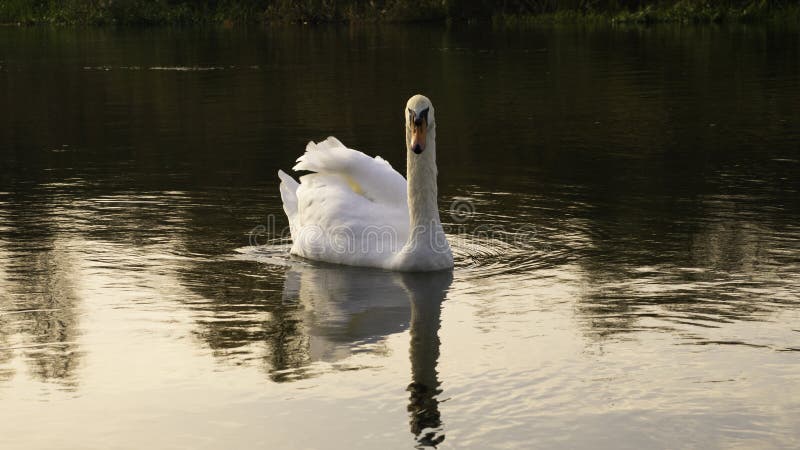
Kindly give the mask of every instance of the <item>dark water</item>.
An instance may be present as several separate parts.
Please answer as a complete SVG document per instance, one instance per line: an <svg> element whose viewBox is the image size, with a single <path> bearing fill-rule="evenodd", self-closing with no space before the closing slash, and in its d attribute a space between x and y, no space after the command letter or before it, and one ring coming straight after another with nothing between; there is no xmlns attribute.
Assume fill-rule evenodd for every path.
<svg viewBox="0 0 800 450"><path fill-rule="evenodd" d="M438 444L442 448L794 448L800 444L800 39L798 30L755 26L754 27L542 28L523 30L411 27L191 31L0 28L0 448L406 448ZM351 147L383 156L404 172L403 105L416 92L425 92L437 106L440 207L458 260L453 273L413 275L305 263L288 259L275 171L290 168L308 140L334 135Z"/></svg>

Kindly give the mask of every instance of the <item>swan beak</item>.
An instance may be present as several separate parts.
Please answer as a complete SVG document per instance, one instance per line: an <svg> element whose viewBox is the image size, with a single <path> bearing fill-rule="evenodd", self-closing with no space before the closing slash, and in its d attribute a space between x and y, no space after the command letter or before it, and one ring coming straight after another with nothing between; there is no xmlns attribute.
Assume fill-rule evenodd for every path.
<svg viewBox="0 0 800 450"><path fill-rule="evenodd" d="M412 125L411 136L411 150L416 154L421 154L425 150L427 123L424 119Z"/></svg>

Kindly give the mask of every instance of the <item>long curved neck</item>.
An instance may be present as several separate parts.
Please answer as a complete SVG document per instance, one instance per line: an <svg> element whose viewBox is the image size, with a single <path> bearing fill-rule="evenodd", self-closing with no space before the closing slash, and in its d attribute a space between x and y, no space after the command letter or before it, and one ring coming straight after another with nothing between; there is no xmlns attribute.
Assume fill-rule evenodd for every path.
<svg viewBox="0 0 800 450"><path fill-rule="evenodd" d="M435 129L429 129L426 141L426 149L418 155L411 151L407 150L408 202L410 217L410 231L409 242L415 238L420 238L422 233L433 233L442 230L438 208L437 168L436 163Z"/></svg>
<svg viewBox="0 0 800 450"><path fill-rule="evenodd" d="M407 132L407 187L410 227L408 239L394 266L406 270L437 270L453 266L452 253L446 238L440 219L437 198L438 197L435 134L435 129L428 129L425 150L418 155L409 150L410 132Z"/></svg>

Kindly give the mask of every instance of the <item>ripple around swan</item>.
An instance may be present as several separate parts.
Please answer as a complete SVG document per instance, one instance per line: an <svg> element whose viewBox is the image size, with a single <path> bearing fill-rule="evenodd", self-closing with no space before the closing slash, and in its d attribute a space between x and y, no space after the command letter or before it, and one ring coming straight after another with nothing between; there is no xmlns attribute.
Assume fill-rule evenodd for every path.
<svg viewBox="0 0 800 450"><path fill-rule="evenodd" d="M236 249L234 259L246 261L252 261L277 266L288 267L292 265L293 259L290 255L291 244L286 243L284 239L277 239L261 245L252 245Z"/></svg>
<svg viewBox="0 0 800 450"><path fill-rule="evenodd" d="M537 269L550 265L564 255L563 250L553 248L535 235L522 230L518 232L504 232L469 234L448 234L448 238L454 257L455 269L467 278L482 278L505 274L519 273ZM236 249L234 259L259 262L270 265L287 267L296 264L305 264L304 259L292 257L289 253L292 245L280 237L260 245L252 245Z"/></svg>
<svg viewBox="0 0 800 450"><path fill-rule="evenodd" d="M489 235L477 235L461 234L448 236L454 256L456 269L463 269L468 278L482 278L505 274L526 272L549 265L560 252L556 252L540 239L536 239L535 235L523 232L515 232L493 233Z"/></svg>

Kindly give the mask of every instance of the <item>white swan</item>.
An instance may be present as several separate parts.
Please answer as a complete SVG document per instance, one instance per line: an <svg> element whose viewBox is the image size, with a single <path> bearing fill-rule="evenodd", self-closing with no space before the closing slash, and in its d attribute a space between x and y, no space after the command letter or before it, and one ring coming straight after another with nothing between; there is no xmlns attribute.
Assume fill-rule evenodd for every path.
<svg viewBox="0 0 800 450"><path fill-rule="evenodd" d="M440 222L437 199L437 176L435 138L436 126L433 107L429 99L421 94L409 98L405 111L408 182L381 157L372 158L358 151L347 148L333 136L318 144L311 141L293 169L315 172L301 177L299 183L282 171L278 171L283 206L289 220L293 244L290 253L310 259L341 264L405 271L431 271L453 267L453 256Z"/></svg>

